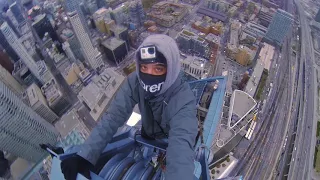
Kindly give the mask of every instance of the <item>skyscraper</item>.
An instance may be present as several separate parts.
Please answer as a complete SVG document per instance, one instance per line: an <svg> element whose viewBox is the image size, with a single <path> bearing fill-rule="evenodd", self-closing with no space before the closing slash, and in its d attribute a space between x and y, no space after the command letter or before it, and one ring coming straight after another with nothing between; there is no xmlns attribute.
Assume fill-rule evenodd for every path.
<svg viewBox="0 0 320 180"><path fill-rule="evenodd" d="M0 44L4 50L10 57L14 62L15 60L15 62L19 60L19 56L17 54L13 49L6 39L6 38L2 31L0 31Z"/></svg>
<svg viewBox="0 0 320 180"><path fill-rule="evenodd" d="M129 20L129 2L126 2L124 3L120 6L112 10L111 15L112 19L117 23L115 24L121 25L127 23Z"/></svg>
<svg viewBox="0 0 320 180"><path fill-rule="evenodd" d="M82 24L79 16L78 13L74 12L68 14L70 22L73 28L77 38L78 39L86 60L94 70L104 65L101 53L96 49L98 48L94 48L92 43L88 34L85 30Z"/></svg>
<svg viewBox="0 0 320 180"><path fill-rule="evenodd" d="M28 87L24 95L24 97L28 103L29 106L39 115L45 120L50 123L52 123L59 118L52 110L48 107L46 99L42 93L41 89L35 84L34 83Z"/></svg>
<svg viewBox="0 0 320 180"><path fill-rule="evenodd" d="M58 35L57 34L51 24L46 14L43 14L39 15L34 18L35 20L32 24L33 27L40 38L41 40L44 37L46 32L47 32L54 42L55 41L59 41Z"/></svg>
<svg viewBox="0 0 320 180"><path fill-rule="evenodd" d="M274 16L266 34L266 40L276 44L281 46L288 32L290 31L292 24L294 18L293 15L283 10L279 9L278 9Z"/></svg>
<svg viewBox="0 0 320 180"><path fill-rule="evenodd" d="M0 65L4 67L10 74L13 72L14 68L14 66L12 62L9 58L8 54L5 52L4 52L5 50L0 47Z"/></svg>
<svg viewBox="0 0 320 180"><path fill-rule="evenodd" d="M9 7L14 16L18 23L19 24L25 21L24 17L23 16L23 12L22 14L20 7L19 9L19 5L15 2L14 3L9 6L11 7Z"/></svg>
<svg viewBox="0 0 320 180"><path fill-rule="evenodd" d="M14 31L17 35L19 38L20 36L20 31L19 33L16 27L15 27L12 21L7 15L5 12L1 12L3 13L0 13L0 24L2 24L4 20L5 21L8 23L8 24Z"/></svg>
<svg viewBox="0 0 320 180"><path fill-rule="evenodd" d="M319 8L318 12L315 17L315 21L319 23L320 23L320 10Z"/></svg>
<svg viewBox="0 0 320 180"><path fill-rule="evenodd" d="M107 39L102 42L102 46L107 58L111 61L112 61L117 65L118 65L123 61L125 57L128 53L126 42L120 39L118 39L114 37Z"/></svg>
<svg viewBox="0 0 320 180"><path fill-rule="evenodd" d="M8 88L18 96L22 95L22 94L24 90L24 88L22 86L4 67L0 65L0 81L5 84Z"/></svg>
<svg viewBox="0 0 320 180"><path fill-rule="evenodd" d="M66 12L72 13L72 12L76 11L78 14L81 21L84 26L85 30L88 31L87 23L86 20L84 12L84 8L83 11L80 6L82 4L83 6L83 3L79 2L79 0L65 0L64 2Z"/></svg>
<svg viewBox="0 0 320 180"><path fill-rule="evenodd" d="M57 138L59 135L55 128L47 122L36 113L32 109L22 102L22 100L17 96L0 80L0 113L2 118L0 120L0 150L5 151L29 161L37 162L43 158L48 153L39 147L39 144L44 143L48 143L53 145L57 142Z"/></svg>
<svg viewBox="0 0 320 180"><path fill-rule="evenodd" d="M20 58L29 69L35 77L37 77L39 81L40 81L43 83L41 78L40 78L37 65L33 58L29 55L27 51L20 41L17 36L13 31L8 25L5 21L0 27L3 34L8 42Z"/></svg>
<svg viewBox="0 0 320 180"><path fill-rule="evenodd" d="M83 62L84 61L84 57L83 52L81 48L80 43L76 36L73 32L72 30L68 29L64 29L62 32L61 36L62 38L63 39L70 44L70 48L77 59Z"/></svg>
<svg viewBox="0 0 320 180"><path fill-rule="evenodd" d="M136 25L137 26L143 25L142 24L145 19L145 16L144 11L141 0L135 0L131 2L130 7L130 22Z"/></svg>

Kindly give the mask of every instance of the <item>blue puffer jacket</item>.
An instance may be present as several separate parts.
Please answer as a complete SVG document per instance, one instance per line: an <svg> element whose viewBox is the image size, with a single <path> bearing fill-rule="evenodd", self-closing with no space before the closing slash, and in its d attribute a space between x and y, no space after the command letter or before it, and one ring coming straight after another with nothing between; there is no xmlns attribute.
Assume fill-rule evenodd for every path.
<svg viewBox="0 0 320 180"><path fill-rule="evenodd" d="M100 121L80 150L78 154L92 163L95 164L105 146L109 143L119 127L121 127L127 121L131 114L135 105L138 104L141 113L142 121L142 125L147 135L159 134L159 138L163 137L163 132L168 135L168 146L167 150L165 179L172 180L183 180L194 179L194 151L193 147L196 137L198 124L196 116L196 105L195 98L188 84L181 81L179 76L180 68L180 59L178 47L173 39L164 35L151 35L143 42L142 46L151 45L155 45L160 52L163 53L167 60L167 76L160 93L155 98L149 99L145 99L144 91L140 83L138 73L132 73L126 80L117 93L106 113L102 117Z"/></svg>

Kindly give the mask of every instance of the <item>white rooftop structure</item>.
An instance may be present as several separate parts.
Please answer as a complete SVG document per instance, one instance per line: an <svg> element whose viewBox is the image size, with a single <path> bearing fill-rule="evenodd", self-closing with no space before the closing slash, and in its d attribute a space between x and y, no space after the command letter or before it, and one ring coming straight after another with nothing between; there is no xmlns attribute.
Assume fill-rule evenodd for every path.
<svg viewBox="0 0 320 180"><path fill-rule="evenodd" d="M208 61L202 58L194 56L187 56L187 58L183 59L181 59L181 65L183 70L190 75L198 79L202 79L207 77L208 75L210 66Z"/></svg>
<svg viewBox="0 0 320 180"><path fill-rule="evenodd" d="M253 98L252 96L245 92L240 90L235 90L231 96L229 113L228 122L228 128L233 128L247 115L254 109L257 103L256 102Z"/></svg>

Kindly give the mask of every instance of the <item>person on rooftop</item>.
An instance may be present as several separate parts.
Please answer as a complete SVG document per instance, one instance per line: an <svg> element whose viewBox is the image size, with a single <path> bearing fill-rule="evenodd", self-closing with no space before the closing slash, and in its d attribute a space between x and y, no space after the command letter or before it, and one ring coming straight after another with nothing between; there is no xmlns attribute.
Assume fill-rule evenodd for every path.
<svg viewBox="0 0 320 180"><path fill-rule="evenodd" d="M75 155L62 161L61 168L64 175L67 180L74 180L78 173L89 176L89 167L94 165L105 147L112 139L118 128L124 125L129 118L133 111L134 106L138 104L141 114L142 127L141 132L142 137L153 140L167 138L168 140L168 146L166 150L166 169L164 173L165 179L172 180L194 180L194 146L198 130L198 123L196 115L196 101L193 93L187 83L182 81L180 75L180 55L178 47L175 41L168 36L159 34L147 37L136 52L136 71L129 75L125 82L120 88L107 111L103 115L97 126L94 128L86 142L81 146L81 150Z"/></svg>

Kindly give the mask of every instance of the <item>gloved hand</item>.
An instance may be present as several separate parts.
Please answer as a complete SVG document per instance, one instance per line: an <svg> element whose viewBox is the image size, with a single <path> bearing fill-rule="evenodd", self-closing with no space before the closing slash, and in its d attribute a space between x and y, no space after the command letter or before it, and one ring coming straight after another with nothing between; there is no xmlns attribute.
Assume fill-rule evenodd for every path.
<svg viewBox="0 0 320 180"><path fill-rule="evenodd" d="M47 151L47 148L51 149L51 150L57 154L63 154L64 152L63 148L59 147L54 147L49 144L39 144L39 146L43 149ZM50 153L52 157L56 156L54 155L49 152Z"/></svg>
<svg viewBox="0 0 320 180"><path fill-rule="evenodd" d="M79 173L86 177L87 179L91 179L90 174L90 168L91 170L93 166L91 163L80 156L79 155L75 155L73 156L63 160L61 163L61 167L62 173L63 173L66 180L76 180L77 174Z"/></svg>

